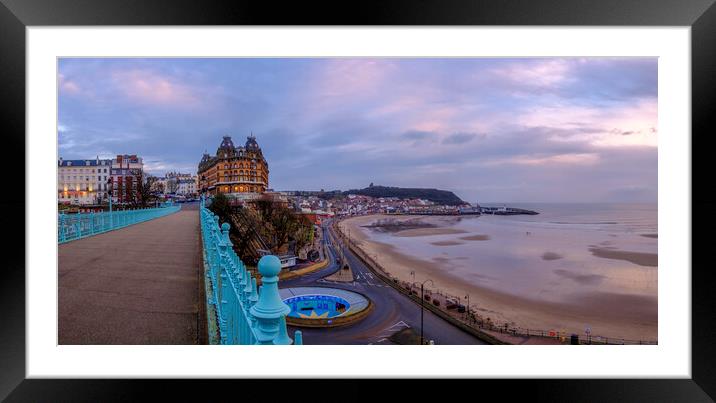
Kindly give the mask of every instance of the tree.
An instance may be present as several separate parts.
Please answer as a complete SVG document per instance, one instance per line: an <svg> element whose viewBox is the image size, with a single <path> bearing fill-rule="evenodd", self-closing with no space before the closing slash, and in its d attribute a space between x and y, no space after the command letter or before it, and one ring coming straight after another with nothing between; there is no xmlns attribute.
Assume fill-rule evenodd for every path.
<svg viewBox="0 0 716 403"><path fill-rule="evenodd" d="M280 253L287 247L295 252L312 242L313 230L312 223L303 215L297 214L282 203L275 200L267 194L254 201L253 205L262 228L262 237L266 240L270 240L271 248L274 253Z"/></svg>
<svg viewBox="0 0 716 403"><path fill-rule="evenodd" d="M156 200L156 197L151 193L151 189L154 182L156 182L157 178L151 175L146 174L141 170L138 169L133 171L134 186L132 193L131 204L135 207L147 207L152 202Z"/></svg>
<svg viewBox="0 0 716 403"><path fill-rule="evenodd" d="M165 193L165 184L161 182L157 181L156 181L154 185L155 188L158 193Z"/></svg>
<svg viewBox="0 0 716 403"><path fill-rule="evenodd" d="M178 178L174 177L172 177L167 179L166 186L167 193L171 194L175 194L178 189L179 185L178 184Z"/></svg>
<svg viewBox="0 0 716 403"><path fill-rule="evenodd" d="M222 193L218 193L213 199L209 208L212 212L218 216L221 223L226 222L230 222L230 218L232 211L228 198Z"/></svg>

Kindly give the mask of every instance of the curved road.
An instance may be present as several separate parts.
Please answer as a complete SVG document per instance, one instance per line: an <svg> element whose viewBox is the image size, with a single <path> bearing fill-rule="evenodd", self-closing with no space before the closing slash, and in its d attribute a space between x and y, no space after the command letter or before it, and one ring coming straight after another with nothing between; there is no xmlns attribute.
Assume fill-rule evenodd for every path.
<svg viewBox="0 0 716 403"><path fill-rule="evenodd" d="M331 263L325 269L279 283L280 288L298 287L302 286L339 288L357 292L367 296L374 304L373 311L368 316L357 323L341 327L320 329L302 328L304 344L393 344L388 338L393 334L410 326L418 335L420 331L420 306L408 297L402 294L376 276L355 256L345 247L343 252L353 272L355 279L354 283L340 283L323 279L340 269L336 263L336 245L331 244L328 234L328 225L322 226L323 236ZM470 345L486 343L453 325L426 309L424 313L424 337L438 344Z"/></svg>

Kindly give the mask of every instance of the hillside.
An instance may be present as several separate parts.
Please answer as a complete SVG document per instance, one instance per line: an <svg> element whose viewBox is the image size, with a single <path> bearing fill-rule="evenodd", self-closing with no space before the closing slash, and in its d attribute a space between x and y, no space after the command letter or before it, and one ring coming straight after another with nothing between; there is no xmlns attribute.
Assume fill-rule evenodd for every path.
<svg viewBox="0 0 716 403"><path fill-rule="evenodd" d="M406 188L379 186L370 186L363 189L354 189L343 192L344 195L353 194L374 197L397 197L403 199L414 198L418 198L432 201L439 204L450 205L467 204L452 192L438 189L416 188Z"/></svg>

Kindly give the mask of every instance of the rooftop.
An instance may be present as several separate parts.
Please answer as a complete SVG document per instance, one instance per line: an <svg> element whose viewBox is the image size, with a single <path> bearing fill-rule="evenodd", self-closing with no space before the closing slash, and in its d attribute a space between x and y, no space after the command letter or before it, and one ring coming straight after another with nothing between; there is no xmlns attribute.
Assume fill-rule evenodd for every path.
<svg viewBox="0 0 716 403"><path fill-rule="evenodd" d="M97 159L75 160L63 160L61 157L58 161L58 166L64 167L75 166L79 167L92 166L110 166L112 161L111 159Z"/></svg>

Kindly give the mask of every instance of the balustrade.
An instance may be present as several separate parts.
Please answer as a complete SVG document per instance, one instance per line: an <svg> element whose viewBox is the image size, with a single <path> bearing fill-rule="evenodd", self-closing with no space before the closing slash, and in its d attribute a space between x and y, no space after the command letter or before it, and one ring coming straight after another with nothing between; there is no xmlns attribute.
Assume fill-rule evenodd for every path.
<svg viewBox="0 0 716 403"><path fill-rule="evenodd" d="M210 312L216 312L209 317L217 322L218 334L218 343L223 344L240 344L244 345L263 344L273 344L277 345L302 344L302 336L300 330L294 333L294 341L288 335L285 318L290 311L290 307L281 300L278 288L278 275L282 267L278 257L271 255L263 256L258 263L258 270L262 278L262 286L257 289L257 281L236 254L229 236L230 224L225 222L219 226L219 218L208 209L203 198L200 206L201 228L205 268L210 290L206 294Z"/></svg>
<svg viewBox="0 0 716 403"><path fill-rule="evenodd" d="M58 213L58 243L63 243L117 229L142 222L165 216L180 211L180 206L167 205L169 206L156 208L134 209L110 212L66 214L62 213Z"/></svg>

